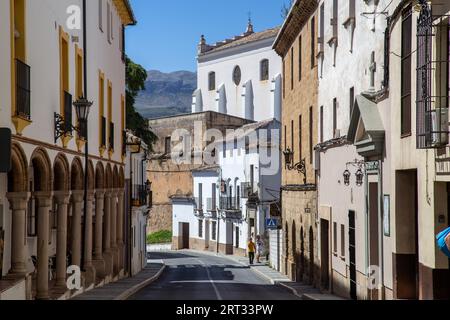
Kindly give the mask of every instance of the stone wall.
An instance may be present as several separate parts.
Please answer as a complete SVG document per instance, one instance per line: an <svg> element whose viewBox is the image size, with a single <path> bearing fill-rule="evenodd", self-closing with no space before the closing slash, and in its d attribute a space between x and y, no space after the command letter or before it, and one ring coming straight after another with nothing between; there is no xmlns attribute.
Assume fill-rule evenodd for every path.
<svg viewBox="0 0 450 320"><path fill-rule="evenodd" d="M154 205L151 209L148 220L147 229L147 234L153 233L158 231L167 230L172 231L172 204L164 204L162 205Z"/></svg>

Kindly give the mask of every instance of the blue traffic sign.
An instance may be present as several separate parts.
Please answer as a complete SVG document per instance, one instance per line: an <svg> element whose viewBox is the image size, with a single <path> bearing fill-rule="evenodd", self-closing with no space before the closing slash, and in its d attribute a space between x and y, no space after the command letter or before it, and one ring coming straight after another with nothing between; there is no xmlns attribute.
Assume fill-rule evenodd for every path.
<svg viewBox="0 0 450 320"><path fill-rule="evenodd" d="M278 227L278 219L273 218L270 218L266 219L266 228L271 229L277 229Z"/></svg>

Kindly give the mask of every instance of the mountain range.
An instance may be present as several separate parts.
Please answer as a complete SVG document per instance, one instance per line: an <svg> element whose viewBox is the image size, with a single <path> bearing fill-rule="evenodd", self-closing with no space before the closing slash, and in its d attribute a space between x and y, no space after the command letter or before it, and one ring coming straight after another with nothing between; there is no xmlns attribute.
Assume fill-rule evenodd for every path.
<svg viewBox="0 0 450 320"><path fill-rule="evenodd" d="M150 70L145 85L146 89L140 92L136 99L135 108L140 113L146 118L151 119L170 116L187 113L191 112L192 95L197 87L197 73L188 71L178 71L169 73L165 73L155 70Z"/></svg>

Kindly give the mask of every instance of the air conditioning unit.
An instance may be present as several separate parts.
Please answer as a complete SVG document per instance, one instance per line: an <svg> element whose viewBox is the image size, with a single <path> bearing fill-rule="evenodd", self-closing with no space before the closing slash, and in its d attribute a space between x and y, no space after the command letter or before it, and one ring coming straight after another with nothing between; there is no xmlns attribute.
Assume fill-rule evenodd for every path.
<svg viewBox="0 0 450 320"><path fill-rule="evenodd" d="M439 108L431 113L431 122L432 129L431 146L436 147L441 147L447 145L449 142L449 113L448 108Z"/></svg>

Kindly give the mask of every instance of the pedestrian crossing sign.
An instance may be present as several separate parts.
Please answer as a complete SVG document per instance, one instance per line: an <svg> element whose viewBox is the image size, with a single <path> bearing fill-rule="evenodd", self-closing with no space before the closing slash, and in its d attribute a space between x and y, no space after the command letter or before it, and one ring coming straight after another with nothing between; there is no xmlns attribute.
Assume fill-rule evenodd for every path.
<svg viewBox="0 0 450 320"><path fill-rule="evenodd" d="M266 219L266 227L269 229L277 229L278 227L278 219L273 218L270 218Z"/></svg>

